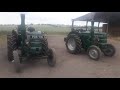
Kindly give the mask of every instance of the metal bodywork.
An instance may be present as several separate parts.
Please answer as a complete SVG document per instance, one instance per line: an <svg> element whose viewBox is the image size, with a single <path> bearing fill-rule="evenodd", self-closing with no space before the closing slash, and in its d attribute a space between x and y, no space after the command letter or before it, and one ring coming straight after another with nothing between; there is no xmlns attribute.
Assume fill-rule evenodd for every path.
<svg viewBox="0 0 120 90"><path fill-rule="evenodd" d="M44 34L41 32L34 31L32 32L28 32L30 31L26 32L25 20L25 16L23 13L21 16L21 25L18 26L18 31L17 29L18 35L18 48L22 49L21 50L21 52L22 56L27 57L27 56L36 55L40 55L42 51L42 47L43 49L41 39L44 39Z"/></svg>
<svg viewBox="0 0 120 90"><path fill-rule="evenodd" d="M32 32L27 35L29 44L27 45L31 46L29 48L29 54L32 55L38 55L38 57L41 53L42 55L43 47L43 42L41 42L41 39L45 38L44 37L44 36L41 32L37 32L36 31ZM46 47L48 47L47 45Z"/></svg>
<svg viewBox="0 0 120 90"><path fill-rule="evenodd" d="M97 37L95 38L99 41L97 41L96 46L103 47L101 46L107 43L107 37L106 33L100 33L98 32L94 33L94 34L93 38L91 34L93 33L87 32L83 33L80 33L80 37L82 42L82 46L86 51L89 47L90 46L95 44L94 41L94 37Z"/></svg>
<svg viewBox="0 0 120 90"><path fill-rule="evenodd" d="M100 32L99 29L99 24L101 23L98 23L98 31L95 30L95 26L94 25L95 21L94 20L86 21L86 28L82 29L82 26L80 29L79 26L75 26L74 28L74 20L72 20L72 27L71 32L67 35L68 36L64 38L65 44L68 52L72 54L77 54L79 53L84 49L87 53L90 58L94 60L99 60L99 58L100 58L102 54L101 53L103 52L105 56L112 56L114 55L116 51L114 46L112 44L108 44L107 39L107 33L103 32ZM87 25L89 21L91 24L90 28L88 31L88 27ZM80 21L76 19L75 19L75 21ZM78 19L80 19L79 17Z"/></svg>
<svg viewBox="0 0 120 90"><path fill-rule="evenodd" d="M77 34L80 38L82 42L82 46L86 51L91 45L95 45L100 47L101 49L103 45L104 46L106 43L107 45L107 33L103 32L99 32L99 29L98 32L95 32L94 29L94 21L91 21L91 30L89 31L86 30L88 29L81 31L80 29L76 29L75 31L74 26L74 21L72 21L72 27L71 32L67 35L69 35L73 33Z"/></svg>
<svg viewBox="0 0 120 90"><path fill-rule="evenodd" d="M78 35L82 42L82 49L83 47L86 51L91 45L95 45L101 48L103 48L104 45L107 44L107 33L103 32L99 32L99 30L96 32L94 30L94 21L91 21L91 30L88 31L86 26L86 30L81 31L83 30L80 29L77 29L77 31L74 27L74 21L72 21L72 27L71 32L67 35L74 34ZM99 27L97 28L99 29Z"/></svg>
<svg viewBox="0 0 120 90"><path fill-rule="evenodd" d="M21 70L21 64L25 61L35 60L35 59L32 58L38 58L37 60L40 59L47 59L48 65L52 67L54 67L56 63L55 50L48 47L48 44L47 39L44 33L40 31L34 31L36 30L32 27L29 27L27 30L25 23L25 15L23 14L21 14L21 25L19 25L17 31L13 30L11 34L9 35L7 35L7 43L8 59L9 61L14 63L15 67L17 72L20 72Z"/></svg>
<svg viewBox="0 0 120 90"><path fill-rule="evenodd" d="M38 57L43 58L41 57L45 58L44 57L46 58L48 55L48 51L49 51L47 39L43 32L39 31L37 31L33 30L34 28L30 27L32 28L28 28L31 29L31 30L27 30L25 23L25 15L23 14L21 14L21 24L19 25L16 34L17 32L17 42L16 47L18 48L14 48L20 50L20 59L22 63L22 60L29 59L27 58L34 57Z"/></svg>

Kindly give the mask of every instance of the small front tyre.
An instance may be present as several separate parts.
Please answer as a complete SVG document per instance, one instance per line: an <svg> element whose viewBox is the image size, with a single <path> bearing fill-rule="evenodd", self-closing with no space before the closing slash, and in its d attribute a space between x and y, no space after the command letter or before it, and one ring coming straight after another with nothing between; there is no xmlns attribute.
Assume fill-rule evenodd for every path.
<svg viewBox="0 0 120 90"><path fill-rule="evenodd" d="M101 52L100 48L94 45L93 45L89 47L87 53L88 51L88 56L92 59L96 61L98 61L99 60L101 56Z"/></svg>
<svg viewBox="0 0 120 90"><path fill-rule="evenodd" d="M102 50L105 56L110 56L110 57L114 56L114 55L116 51L115 47L113 45L109 44L107 44L105 49Z"/></svg>
<svg viewBox="0 0 120 90"><path fill-rule="evenodd" d="M49 49L47 61L48 61L48 65L52 67L54 67L56 63L56 57L55 50L53 49Z"/></svg>
<svg viewBox="0 0 120 90"><path fill-rule="evenodd" d="M21 72L21 65L19 55L17 50L15 50L14 52L13 50L13 55L14 59L13 64L14 62L15 70L18 74L19 73Z"/></svg>

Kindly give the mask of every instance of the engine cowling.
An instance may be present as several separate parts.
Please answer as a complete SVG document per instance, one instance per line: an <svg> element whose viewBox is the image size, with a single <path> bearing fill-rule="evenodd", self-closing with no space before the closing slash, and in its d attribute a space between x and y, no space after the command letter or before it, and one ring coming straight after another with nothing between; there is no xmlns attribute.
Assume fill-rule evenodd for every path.
<svg viewBox="0 0 120 90"><path fill-rule="evenodd" d="M29 32L27 35L27 41L29 44L28 45L30 50L30 54L36 54L34 55L38 54L39 55L43 53L43 51L45 51L46 52L48 48L48 44L47 40L44 35L43 32L39 31L40 32L36 31L32 31L34 32ZM43 50L44 48L45 50Z"/></svg>

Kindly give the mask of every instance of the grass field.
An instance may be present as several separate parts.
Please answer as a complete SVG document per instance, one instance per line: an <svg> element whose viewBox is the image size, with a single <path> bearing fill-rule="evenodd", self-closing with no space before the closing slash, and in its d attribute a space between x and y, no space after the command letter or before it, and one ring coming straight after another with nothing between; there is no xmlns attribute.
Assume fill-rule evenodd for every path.
<svg viewBox="0 0 120 90"><path fill-rule="evenodd" d="M69 26L63 26L49 25L29 25L26 27L32 26L33 27L38 31L42 31L46 33L48 35L52 35L50 34L54 35L52 34L57 35L65 35L71 31L69 30L71 30ZM4 44L4 43L6 40L6 35L10 33L12 32L10 31L14 30L12 29L17 30L17 25L0 25L0 44Z"/></svg>
<svg viewBox="0 0 120 90"><path fill-rule="evenodd" d="M70 27L66 26L62 26L48 25L31 25L38 31L42 31L48 34L68 34L66 33L70 32L71 28L70 30ZM17 26L15 25L0 25L0 35L5 35L11 32L13 29L17 29ZM30 24L29 26L31 26ZM27 25L27 27L28 27L28 26Z"/></svg>
<svg viewBox="0 0 120 90"><path fill-rule="evenodd" d="M71 30L70 26L63 25L59 26L61 25L53 25L45 24L47 25L44 24L42 25L27 25L27 27L32 26L33 27L38 31L42 31L46 33L48 35L54 34L55 35L67 35L70 31ZM11 33L11 32L14 28L16 30L17 29L17 25L0 25L0 41L4 40L6 35L10 33ZM114 39L115 40L120 41L120 37L109 37L110 39Z"/></svg>

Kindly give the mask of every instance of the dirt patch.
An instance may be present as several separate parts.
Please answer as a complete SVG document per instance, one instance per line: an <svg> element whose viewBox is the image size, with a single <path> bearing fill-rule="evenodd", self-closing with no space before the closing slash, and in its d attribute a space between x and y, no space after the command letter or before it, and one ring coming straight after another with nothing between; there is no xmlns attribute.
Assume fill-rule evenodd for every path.
<svg viewBox="0 0 120 90"><path fill-rule="evenodd" d="M46 60L40 60L40 62L36 63L33 64L33 63L25 65L24 64L23 72L20 74L16 74L14 71L14 69L13 64L9 63L7 60L7 56L6 41L1 43L0 44L0 77L13 78L19 77L20 78L38 78L57 78L55 77L62 78L70 78L68 77L77 78L77 77L84 78L95 78L110 77L115 78L120 77L120 56L120 43L116 41L112 40L109 40L109 43L111 43L115 46L117 51L114 57L107 57L103 55L100 61L94 61L90 59L89 58L86 54L73 55L68 53L65 46L64 39L64 35L50 35L52 36L48 36L48 40L49 44L50 47L55 48L56 51L57 61L56 67L53 68L49 67Z"/></svg>

